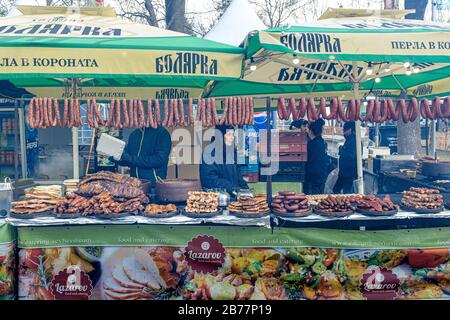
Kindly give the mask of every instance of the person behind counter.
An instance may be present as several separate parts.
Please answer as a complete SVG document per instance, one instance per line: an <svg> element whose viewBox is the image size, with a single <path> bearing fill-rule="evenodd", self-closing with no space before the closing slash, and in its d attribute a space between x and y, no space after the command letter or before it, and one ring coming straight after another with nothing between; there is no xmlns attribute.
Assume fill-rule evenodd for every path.
<svg viewBox="0 0 450 320"><path fill-rule="evenodd" d="M305 192L308 194L323 194L326 180L327 180L329 165L329 158L327 154L327 145L322 137L323 127L325 123L323 119L318 119L318 120L309 124L309 129L308 133L309 139L307 146L307 160L305 174Z"/></svg>
<svg viewBox="0 0 450 320"><path fill-rule="evenodd" d="M210 142L214 144L213 152L209 152L205 149L203 153L202 162L200 166L200 177L202 188L207 189L225 189L230 195L233 191L241 189L248 189L248 186L246 182L243 178L238 166L237 161L236 150L234 146L234 142L235 138L234 133L234 128L231 126L215 126L216 130L215 135ZM228 152L233 152L233 156L226 157ZM222 152L222 156L218 155Z"/></svg>
<svg viewBox="0 0 450 320"><path fill-rule="evenodd" d="M292 121L290 125L289 130L299 130L302 132L307 132L308 130L308 121L303 119L298 119L300 120Z"/></svg>
<svg viewBox="0 0 450 320"><path fill-rule="evenodd" d="M120 165L130 167L130 176L142 179L153 181L158 177L162 179L166 179L167 173L168 161L172 145L170 133L163 127L159 126L156 128L137 129L132 132L126 145L120 161L113 161Z"/></svg>
<svg viewBox="0 0 450 320"><path fill-rule="evenodd" d="M357 170L356 147L355 122L346 122L343 128L343 132L345 139L344 145L339 148L339 171L338 178L334 187L333 190L334 193L341 193L348 194L353 193L353 182L357 177Z"/></svg>

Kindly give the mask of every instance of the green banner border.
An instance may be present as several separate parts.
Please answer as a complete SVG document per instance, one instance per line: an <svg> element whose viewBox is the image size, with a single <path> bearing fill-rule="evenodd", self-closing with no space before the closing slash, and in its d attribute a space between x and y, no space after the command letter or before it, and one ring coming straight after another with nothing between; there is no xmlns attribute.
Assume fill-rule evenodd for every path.
<svg viewBox="0 0 450 320"><path fill-rule="evenodd" d="M16 230L16 229L4 221L0 220L0 244L7 244L12 242L16 240L17 239Z"/></svg>
<svg viewBox="0 0 450 320"><path fill-rule="evenodd" d="M193 238L199 235L211 235L220 240L225 247L311 247L344 248L354 249L359 248L376 249L429 248L450 247L450 228L438 228L371 231L343 230L308 228L277 228L272 232L266 228L256 227L206 226L175 226L153 225L93 225L91 226L34 227L18 227L18 247L23 248L39 248L81 246L170 246L183 247Z"/></svg>

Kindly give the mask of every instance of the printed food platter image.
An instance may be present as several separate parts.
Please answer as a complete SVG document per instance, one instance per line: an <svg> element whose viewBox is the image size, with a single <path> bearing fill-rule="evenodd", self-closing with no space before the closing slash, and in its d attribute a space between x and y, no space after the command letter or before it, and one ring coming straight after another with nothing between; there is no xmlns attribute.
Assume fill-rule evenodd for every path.
<svg viewBox="0 0 450 320"><path fill-rule="evenodd" d="M92 292L88 299L109 300L142 300L165 299L204 300L318 300L411 299L450 299L450 266L448 249L417 249L395 250L317 248L221 248L213 241L221 241L210 236L196 236L184 247L85 247L54 249L28 249L20 251L20 299L56 299L48 286L57 275L71 266L79 266L81 272L87 275L92 284ZM211 264L209 260L224 252L223 262ZM185 257L192 247L195 254L193 262ZM199 253L212 253L210 257Z"/></svg>
<svg viewBox="0 0 450 320"><path fill-rule="evenodd" d="M0 244L0 300L7 300L14 299L15 269L15 244L11 243L9 244Z"/></svg>

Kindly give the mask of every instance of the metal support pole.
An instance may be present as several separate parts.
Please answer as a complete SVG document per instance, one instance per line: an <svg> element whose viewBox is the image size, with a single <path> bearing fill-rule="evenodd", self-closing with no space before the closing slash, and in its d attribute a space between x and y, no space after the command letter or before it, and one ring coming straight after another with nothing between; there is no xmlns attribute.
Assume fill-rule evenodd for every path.
<svg viewBox="0 0 450 320"><path fill-rule="evenodd" d="M267 120L266 124L267 138L267 155L268 159L271 159L271 124L270 126L271 118L271 98L267 96L266 101L266 112ZM267 201L270 205L272 201L272 175L267 175L266 185Z"/></svg>
<svg viewBox="0 0 450 320"><path fill-rule="evenodd" d="M26 179L27 177L27 164L26 142L25 123L25 110L24 103L25 102L21 101L21 108L17 111L19 111L19 135L20 145L21 163L21 167L22 179Z"/></svg>
<svg viewBox="0 0 450 320"><path fill-rule="evenodd" d="M379 135L380 137L379 125L377 122L375 125L375 133L374 137L375 141L374 142L376 147L379 147L380 143Z"/></svg>
<svg viewBox="0 0 450 320"><path fill-rule="evenodd" d="M430 142L429 146L430 148L429 155L433 157L436 157L436 121L438 120L430 120L430 125L429 129L430 133Z"/></svg>
<svg viewBox="0 0 450 320"><path fill-rule="evenodd" d="M363 168L362 163L362 145L361 140L362 142L361 135L361 121L357 120L355 123L356 146L356 150L357 172L357 181L358 191L357 189L358 194L364 194ZM354 81L353 86L354 99L359 99L359 83ZM356 78L356 69L357 65L354 61L353 66L354 78Z"/></svg>
<svg viewBox="0 0 450 320"><path fill-rule="evenodd" d="M78 179L80 178L79 173L79 153L78 132L78 127L73 127L72 130L72 134L73 154L73 179ZM76 79L72 79L72 98L74 98L75 100L76 94L77 81Z"/></svg>
<svg viewBox="0 0 450 320"><path fill-rule="evenodd" d="M16 183L19 179L19 168L18 170L19 162L19 133L18 128L19 124L18 105L18 101L19 100L15 99L14 104L14 123L13 127L14 137L14 159L15 179Z"/></svg>

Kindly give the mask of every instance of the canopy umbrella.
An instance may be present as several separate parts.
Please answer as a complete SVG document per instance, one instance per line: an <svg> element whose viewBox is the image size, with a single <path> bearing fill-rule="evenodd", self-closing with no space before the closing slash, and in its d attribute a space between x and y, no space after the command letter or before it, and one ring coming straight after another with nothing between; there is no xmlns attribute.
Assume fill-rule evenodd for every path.
<svg viewBox="0 0 450 320"><path fill-rule="evenodd" d="M73 83L73 88L80 83L96 88L110 88L111 84L118 88L155 88L154 93L169 88L176 88L196 93L201 91L213 80L240 79L243 49L228 45L146 25L133 23L117 18L114 9L101 7L84 8L17 6L23 16L0 18L0 44L2 55L0 62L0 80L7 79L18 87L37 88L60 83L62 88L67 79L76 79ZM77 139L74 139L74 177L78 178L78 148ZM139 97L146 96L142 93Z"/></svg>
<svg viewBox="0 0 450 320"><path fill-rule="evenodd" d="M370 93L374 93L380 96L397 96L401 92L418 97L430 97L436 95L448 95L450 91L450 58L449 25L397 19L412 11L384 10L328 9L318 22L270 29L249 34L244 43L246 57L244 75L241 80L227 83L217 82L208 94L215 97L232 95L275 96L340 96L345 99L361 97ZM358 159L358 191L362 194L363 187L361 159ZM357 124L357 155L361 156L360 127ZM423 85L428 85L427 90L421 90Z"/></svg>

